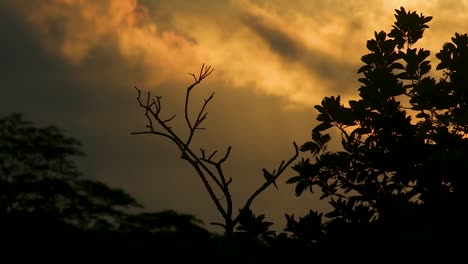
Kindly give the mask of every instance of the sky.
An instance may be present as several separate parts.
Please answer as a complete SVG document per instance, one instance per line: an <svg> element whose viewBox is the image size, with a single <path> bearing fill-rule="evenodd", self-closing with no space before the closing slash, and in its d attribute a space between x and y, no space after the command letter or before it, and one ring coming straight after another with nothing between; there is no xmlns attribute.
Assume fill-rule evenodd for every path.
<svg viewBox="0 0 468 264"><path fill-rule="evenodd" d="M456 33L468 33L468 1L443 0L381 1L355 0L293 0L289 1L227 0L68 0L16 1L0 0L0 78L1 82L0 113L2 117L17 111L40 126L55 125L82 142L87 156L79 160L79 166L86 176L102 181L113 187L124 189L142 203L148 211L173 210L194 215L206 223L222 220L197 175L186 161L180 159L180 153L171 141L155 135L133 135L129 133L145 130L146 120L137 103L135 86L156 96L162 96L162 116L177 115L170 125L181 135L188 134L183 117L185 91L194 79L187 73L198 73L202 64L210 65L215 71L192 92L190 115L196 115L205 98L216 92L207 109L208 115L204 125L208 129L197 131L192 148L223 152L232 145L231 154L224 167L226 175L233 178L231 188L236 209L264 182L262 168L273 169L294 154L293 141L300 145L309 139L311 130L317 124L315 106L326 96L339 95L346 101L357 97L360 58L367 53L365 43L377 31L390 31L394 18L394 10L401 7L433 17L420 45L434 54ZM294 186L283 183L295 173L289 168L278 181L279 190L270 187L253 202L252 209L258 215L263 213L277 231L285 227L285 213L301 216L311 210L327 211L327 204L310 192L295 198ZM307 153L301 153L300 157L308 157Z"/></svg>

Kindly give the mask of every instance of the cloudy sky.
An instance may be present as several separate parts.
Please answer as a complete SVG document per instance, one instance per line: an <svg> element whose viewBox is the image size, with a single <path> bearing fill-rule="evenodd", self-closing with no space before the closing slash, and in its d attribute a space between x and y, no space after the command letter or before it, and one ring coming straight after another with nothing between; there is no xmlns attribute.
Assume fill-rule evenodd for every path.
<svg viewBox="0 0 468 264"><path fill-rule="evenodd" d="M325 96L340 95L347 99L356 97L359 86L356 73L360 65L360 57L366 53L365 44L375 31L390 31L394 18L394 10L401 6L433 18L421 44L435 54L455 32L464 33L468 32L468 1L436 0L407 1L329 0L256 1L252 0L63 0L14 1L0 0L0 78L1 82L0 113L4 116L17 111L40 125L56 125L82 142L87 156L79 162L86 176L99 179L114 187L124 188L151 211L170 209L195 215L206 222L220 221L217 212L194 171L181 159L175 145L166 139L152 135L130 135L131 132L145 130L144 114L137 104L134 86L162 97L163 115L170 116L177 114L172 126L184 136L187 132L182 119L185 89L194 79L187 73L198 72L203 63L213 66L214 72L194 90L191 115L195 115L204 98L214 91L216 95L208 107L207 130L197 133L193 148L224 151L229 145L233 148L230 158L225 164L226 174L233 178L232 190L237 208L263 183L261 168L272 169L294 153L292 142L300 144L308 140L311 130L316 123L314 106ZM288 169L279 184L279 191L273 188L267 190L251 206L258 215L262 213L280 229L284 227L284 213L305 214L309 209L324 210L327 206L313 195L294 196L294 187L283 182L295 173Z"/></svg>

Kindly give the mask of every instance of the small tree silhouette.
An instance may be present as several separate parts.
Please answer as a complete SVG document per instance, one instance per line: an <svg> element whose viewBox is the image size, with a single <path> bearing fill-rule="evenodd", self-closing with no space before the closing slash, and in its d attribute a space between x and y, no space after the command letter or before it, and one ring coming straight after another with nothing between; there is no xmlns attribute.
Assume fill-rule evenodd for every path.
<svg viewBox="0 0 468 264"><path fill-rule="evenodd" d="M223 218L225 223L211 223L214 225L218 225L224 228L226 236L231 236L234 232L236 226L239 222L241 218L246 222L245 217L248 216L256 217L252 214L249 214L251 205L257 196L277 180L298 156L299 152L298 146L294 143L295 154L287 161L283 160L276 169L270 172L264 168L263 173L266 181L254 192L250 196L239 210L237 214L234 211L232 197L229 184L233 181L232 177L227 177L223 171L223 165L229 157L232 148L229 146L223 157L216 160L215 156L218 152L217 150L210 154L206 153L202 147L200 150L200 154L196 154L191 145L191 143L196 131L206 129L200 126L206 120L207 114L205 110L208 104L213 98L214 92L205 100L196 118L192 121L189 116L189 104L190 94L194 87L196 86L213 72L213 67L202 64L199 75L189 74L194 78L194 82L187 88L185 99L184 116L189 132L187 139L183 139L167 124L177 116L175 115L167 119L161 118L161 97L159 96L152 98L149 91L145 99L142 98L141 90L135 87L138 93L137 100L147 119L146 131L136 132L132 132L132 134L149 134L158 135L170 139L178 148L181 152L181 158L190 163L199 176L216 208ZM222 198L218 198L217 191L224 199L225 203L221 203ZM247 227L241 227L243 231Z"/></svg>

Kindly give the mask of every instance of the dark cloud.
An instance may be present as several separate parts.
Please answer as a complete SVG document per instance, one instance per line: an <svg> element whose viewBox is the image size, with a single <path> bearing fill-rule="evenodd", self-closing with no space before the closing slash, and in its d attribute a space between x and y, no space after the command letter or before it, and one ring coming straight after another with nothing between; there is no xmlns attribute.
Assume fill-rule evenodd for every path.
<svg viewBox="0 0 468 264"><path fill-rule="evenodd" d="M301 44L298 39L294 39L291 35L283 31L270 21L259 15L254 14L250 13L244 13L242 17L243 22L264 40L269 47L273 50L278 53L286 59L292 61L296 61L300 59L303 55L306 50Z"/></svg>
<svg viewBox="0 0 468 264"><path fill-rule="evenodd" d="M191 34L190 33L191 28L181 28L180 21L184 19L184 17L194 17L198 18L193 22L201 25L215 23L223 27L225 33L229 34L230 29L232 29L238 24L234 21L232 0L192 0L194 1L176 0L168 1L140 0L139 5L148 11L152 20L157 24L160 31L167 31L174 32L183 36L195 44L202 40Z"/></svg>
<svg viewBox="0 0 468 264"><path fill-rule="evenodd" d="M68 82L71 77L70 72L70 66L60 57L55 54L48 53L41 45L36 32L16 16L7 9L1 9L3 10L0 14L0 34L3 40L0 43L0 77L4 93L1 98L0 111L3 113L14 111L28 111L40 109L45 112L74 112L85 107L82 98L82 92L78 84Z"/></svg>
<svg viewBox="0 0 468 264"><path fill-rule="evenodd" d="M351 80L356 79L357 75L356 72L359 65L350 63L346 60L332 54L328 54L312 47L307 46L293 31L298 29L285 28L277 23L272 23L271 19L259 14L249 13L244 13L242 17L243 22L260 37L274 52L282 57L286 63L293 64L302 64L307 71L321 79L327 80L331 85L328 90L340 93L348 93L350 87L355 90Z"/></svg>

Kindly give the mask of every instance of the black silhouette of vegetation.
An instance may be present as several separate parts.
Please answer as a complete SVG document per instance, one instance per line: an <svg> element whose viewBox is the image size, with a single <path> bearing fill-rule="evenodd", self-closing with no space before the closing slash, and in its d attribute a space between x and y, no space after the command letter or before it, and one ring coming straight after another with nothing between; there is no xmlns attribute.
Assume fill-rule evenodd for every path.
<svg viewBox="0 0 468 264"><path fill-rule="evenodd" d="M233 179L224 175L222 165L228 159L231 148L219 159L201 149L198 155L192 150L191 141L207 116L205 109L213 95L206 99L194 122L189 117L188 104L191 90L211 73L212 69L203 65L194 82L187 90L184 114L189 133L184 141L168 124L175 116L164 120L161 115L161 98L148 95L144 101L139 88L137 99L147 118L147 130L133 133L159 135L172 140L181 151L181 158L188 161L199 175L225 223L214 223L224 228L224 235L213 235L202 227L202 222L193 216L170 211L130 213L129 209L143 208L137 201L123 190L112 188L101 182L83 177L75 163L75 158L84 155L80 142L53 126L39 128L16 113L0 119L0 233L2 241L2 257L20 262L25 255L37 261L89 261L92 257L101 256L106 262L121 261L128 257L130 262L200 260L206 263L262 263L271 261L384 262L421 262L441 260L445 263L455 263L463 255L468 233L464 208L467 202L468 138L468 35L456 33L435 56L438 60L436 68L441 74L431 72L430 52L415 45L422 37L432 18L400 7L395 14L396 20L390 32L375 32L374 38L367 42L368 54L362 56L363 65L358 71L362 85L358 90L360 99L343 104L340 96L325 97L317 106L319 124L313 128L310 141L295 149L294 155L271 172L263 168L264 182L235 214L229 185ZM282 232L274 232L263 214L257 215L249 208L256 197L283 175L287 167L296 173L285 182L295 185L295 195L300 196L306 191L318 193L331 204L332 210L326 213L312 210L303 217L285 214L287 223ZM340 134L341 150L331 151L326 147L333 138L326 131L333 128ZM293 164L301 151L309 157Z"/></svg>
<svg viewBox="0 0 468 264"><path fill-rule="evenodd" d="M194 121L191 121L189 114L189 104L191 91L214 71L212 67L203 64L198 75L190 74L195 80L187 89L185 100L184 115L189 134L185 140L169 126L169 122L176 118L176 114L166 119L162 117L161 113L162 105L160 96L152 97L149 91L147 93L146 98L142 98L141 90L135 87L138 93L137 98L140 107L143 108L147 121L146 130L139 132L132 132L132 134L149 134L156 135L168 138L178 147L181 152L181 158L190 163L202 181L211 199L224 220L224 223L211 223L222 227L226 236L232 236L236 229L236 226L243 230L246 228L238 225L242 217L246 223L246 217L249 216L255 217L250 213L250 207L255 198L259 195L272 184L276 187L275 182L299 155L299 149L294 142L295 153L287 162L283 160L278 167L271 172L263 168L263 173L265 181L256 191L252 193L243 206L236 213L233 203L229 186L233 179L226 176L223 170L223 164L229 157L231 150L231 146L229 146L225 154L219 159L215 159L215 155L219 152L216 150L210 154L201 147L198 155L193 149L191 143L196 131L206 129L200 125L208 118L205 109L214 96L214 92L205 100Z"/></svg>
<svg viewBox="0 0 468 264"><path fill-rule="evenodd" d="M381 259L422 261L437 256L447 261L461 254L460 247L467 234L463 207L467 199L467 164L468 94L468 36L457 33L435 56L439 61L436 68L442 77L431 71L430 52L415 45L422 37L432 18L401 8L396 10L395 21L390 32L375 32L374 38L366 42L369 52L360 59L365 63L358 71L362 85L358 90L360 99L349 101L348 106L342 104L340 96L325 97L317 107L319 124L312 130L312 139L301 146L299 151L312 154L312 158L304 158L291 168L297 173L286 182L296 185L296 196L300 196L304 191L319 192L322 199L327 199L334 210L325 214L314 210L296 220L294 215L286 214L287 224L284 230L278 234L268 229L272 222L266 221L264 215L256 216L249 210L250 202L240 209L238 217L231 218L232 208L228 186L231 180L226 180L220 166L228 157L231 148L219 162L212 162L215 152L207 158L203 149L198 157L189 147L192 137L206 117L205 108L212 96L206 100L195 122L191 123L188 117L188 100L191 89L211 73L211 68L202 66L199 76L187 90L185 114L190 133L187 140L181 140L167 124L173 117L165 120L160 117L161 108L160 97L150 99L150 94L143 103L140 89L137 98L148 119L147 131L139 132L159 135L170 138L181 150L183 158L191 163L200 176L217 208L224 218L225 235L256 242L271 249L267 255L275 259L313 256L317 260L345 261ZM288 163L282 162L275 174L264 170L265 187L273 183L297 157L297 152ZM326 146L332 139L330 134L324 131L336 128L341 136L341 151L329 151ZM218 186L227 201L227 210L222 207L212 187ZM205 163L215 166L217 174L208 169ZM158 131L153 127L158 123L164 132Z"/></svg>
<svg viewBox="0 0 468 264"><path fill-rule="evenodd" d="M334 209L323 216L329 219L321 226L321 234L317 234L317 228L298 236L305 240L332 243L331 249L343 252L387 252L393 258L443 256L447 258L461 253L458 248L466 237L466 217L463 209L467 202L468 138L468 35L456 33L435 56L439 61L435 70L442 70L442 77L437 79L431 72L430 51L414 46L422 37L432 18L401 8L395 14L396 20L390 32L375 32L375 38L367 41L367 48L370 52L360 59L365 63L357 72L363 75L359 80L362 84L359 90L360 100L350 100L347 107L340 100L340 96L325 97L320 104L315 106L319 113L317 117L319 123L312 131L312 140L300 146L301 152L310 152L313 159L303 159L292 168L299 174L286 182L296 184L296 196L301 195L305 191L319 191L322 199L327 199ZM331 139L330 134L324 131L334 128L340 132L342 149L338 151L327 151L327 144ZM313 212L313 222L317 222L321 215ZM301 232L300 222L292 229L296 232Z"/></svg>
<svg viewBox="0 0 468 264"><path fill-rule="evenodd" d="M65 136L61 130L55 127L36 128L31 122L23 120L21 114L14 114L0 120L0 153L1 159L0 170L0 211L3 220L13 217L27 216L36 220L38 217L55 221L81 229L110 228L116 225L116 221L126 207L136 207L140 206L134 199L121 190L110 188L103 183L82 177L72 157L85 155L80 148L80 143L73 138Z"/></svg>
<svg viewBox="0 0 468 264"><path fill-rule="evenodd" d="M20 114L12 114L0 119L0 233L2 241L2 256L5 260L10 256L21 263L23 257L39 260L67 262L71 259L84 260L93 256L102 256L108 261L125 257L138 258L171 256L175 261L191 257L206 257L206 250L216 246L212 234L202 228L200 220L190 215L179 214L174 211L130 213L128 209L137 209L142 207L135 199L121 189L112 188L101 182L84 177L78 169L75 158L84 155L80 142L73 138L65 135L64 131L54 126L39 128L29 121L24 120ZM177 255L169 254L176 248L185 253Z"/></svg>

